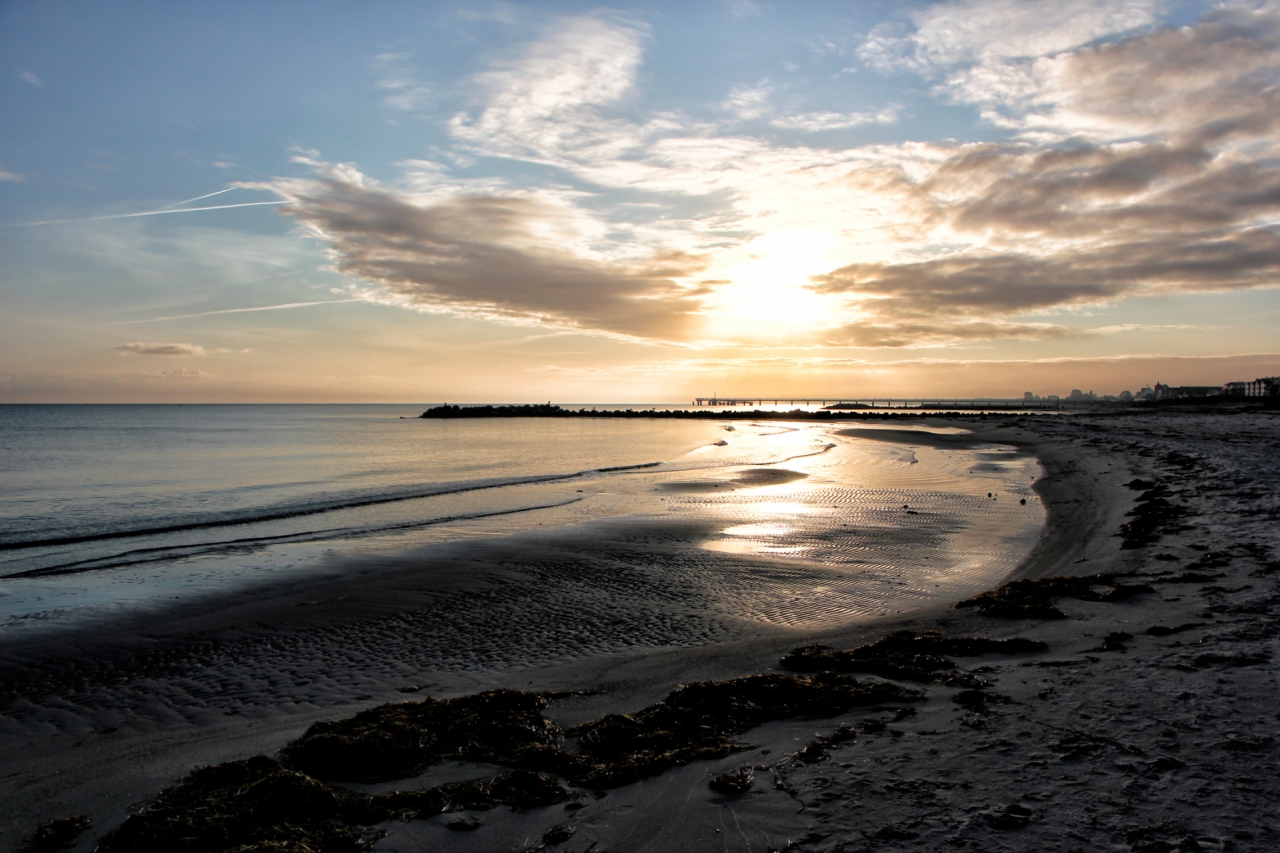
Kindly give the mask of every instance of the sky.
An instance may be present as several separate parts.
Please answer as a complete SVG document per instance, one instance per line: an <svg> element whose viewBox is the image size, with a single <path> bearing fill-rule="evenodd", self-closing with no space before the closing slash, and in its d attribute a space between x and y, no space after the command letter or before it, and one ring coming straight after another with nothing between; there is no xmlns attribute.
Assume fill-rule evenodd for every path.
<svg viewBox="0 0 1280 853"><path fill-rule="evenodd" d="M1213 385L1280 372L1280 4L1077 0L963 0L953 3L666 1L605 7L587 3L74 2L5 0L0 18L0 402L670 402L701 396L1021 396L1133 390L1155 383Z"/></svg>

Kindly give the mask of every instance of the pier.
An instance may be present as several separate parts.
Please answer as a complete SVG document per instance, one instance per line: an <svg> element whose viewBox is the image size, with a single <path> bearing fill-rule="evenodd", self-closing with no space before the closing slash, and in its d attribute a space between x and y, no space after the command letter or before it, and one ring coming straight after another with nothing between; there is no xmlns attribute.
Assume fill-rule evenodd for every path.
<svg viewBox="0 0 1280 853"><path fill-rule="evenodd" d="M1055 411L1071 405L1070 401L1055 399L995 398L900 398L878 397L857 398L843 397L825 397L793 398L771 397L734 398L718 397L696 398L692 404L698 407L711 406L734 407L742 406L787 405L821 406L837 410L881 409L962 410L1046 410ZM1093 406L1097 401L1089 401Z"/></svg>

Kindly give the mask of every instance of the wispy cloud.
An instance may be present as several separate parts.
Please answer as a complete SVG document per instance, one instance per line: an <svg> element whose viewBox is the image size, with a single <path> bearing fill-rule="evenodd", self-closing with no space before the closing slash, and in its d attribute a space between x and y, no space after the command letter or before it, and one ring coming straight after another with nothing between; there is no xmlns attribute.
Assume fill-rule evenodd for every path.
<svg viewBox="0 0 1280 853"><path fill-rule="evenodd" d="M529 44L520 55L500 62L474 79L474 85L485 96L479 113L459 113L449 124L455 138L484 152L498 155L557 160L567 156L615 156L634 143L629 124L603 116L599 108L618 102L633 89L648 28L624 18L602 15L560 19L550 23L546 37Z"/></svg>
<svg viewBox="0 0 1280 853"><path fill-rule="evenodd" d="M855 112L849 113L827 112L816 112L802 113L774 119L769 123L778 128L815 132L846 129L868 124L892 124L897 121L900 108L895 104L877 112Z"/></svg>
<svg viewBox="0 0 1280 853"><path fill-rule="evenodd" d="M22 182L25 180L23 176L17 173L4 170L5 169L0 168L0 182Z"/></svg>
<svg viewBox="0 0 1280 853"><path fill-rule="evenodd" d="M117 322L112 325L123 325L195 318L216 315L246 313L283 310L322 305L343 304L367 301L360 298L288 303L264 306L214 310L187 314L165 316Z"/></svg>
<svg viewBox="0 0 1280 853"><path fill-rule="evenodd" d="M45 220L12 224L0 227L13 228L112 220L172 214L187 213L258 206L280 205L286 202L278 201L251 202L190 208L171 209L167 208L142 212L51 220Z"/></svg>
<svg viewBox="0 0 1280 853"><path fill-rule="evenodd" d="M721 109L742 120L751 120L763 117L771 112L773 107L770 101L774 88L766 78L753 86L744 86L734 87L727 98L719 105Z"/></svg>
<svg viewBox="0 0 1280 853"><path fill-rule="evenodd" d="M203 357L210 354L203 346L185 343L159 343L131 342L114 348L122 355L136 355L174 357Z"/></svg>
<svg viewBox="0 0 1280 853"><path fill-rule="evenodd" d="M18 74L19 78L28 84L39 87L44 87L45 85L42 79L32 72L23 70Z"/></svg>
<svg viewBox="0 0 1280 853"><path fill-rule="evenodd" d="M763 15L764 10L761 5L753 0L725 0L725 4L733 17L758 17Z"/></svg>
<svg viewBox="0 0 1280 853"><path fill-rule="evenodd" d="M429 107L435 102L435 91L433 86L418 79L410 63L411 57L404 53L381 54L375 59L374 67L380 76L377 86L386 92L383 98L383 103L396 110L407 112L417 112Z"/></svg>

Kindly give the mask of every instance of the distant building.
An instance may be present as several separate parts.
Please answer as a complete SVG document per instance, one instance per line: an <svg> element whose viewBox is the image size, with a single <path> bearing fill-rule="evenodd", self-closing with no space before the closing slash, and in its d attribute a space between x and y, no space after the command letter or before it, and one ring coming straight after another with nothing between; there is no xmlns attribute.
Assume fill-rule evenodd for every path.
<svg viewBox="0 0 1280 853"><path fill-rule="evenodd" d="M1223 387L1222 394L1229 396L1247 396L1249 383L1242 381L1227 382Z"/></svg>
<svg viewBox="0 0 1280 853"><path fill-rule="evenodd" d="M1224 389L1220 386L1171 386L1156 382L1151 398L1146 398L1141 395L1150 389L1144 389L1139 395L1139 399L1169 400L1203 398L1222 394Z"/></svg>
<svg viewBox="0 0 1280 853"><path fill-rule="evenodd" d="M1074 401L1090 401L1096 399L1096 395L1092 390L1086 393L1081 391L1080 389L1073 389L1071 393L1067 399Z"/></svg>
<svg viewBox="0 0 1280 853"><path fill-rule="evenodd" d="M1244 383L1246 387L1246 396L1253 397L1276 397L1280 396L1280 377L1264 377L1253 380L1252 382Z"/></svg>
<svg viewBox="0 0 1280 853"><path fill-rule="evenodd" d="M1140 400L1151 400L1155 399L1155 392L1150 386L1144 387L1135 395L1135 399Z"/></svg>
<svg viewBox="0 0 1280 853"><path fill-rule="evenodd" d="M1123 390L1119 395L1118 399L1122 402L1134 402L1134 396L1132 392L1128 390Z"/></svg>

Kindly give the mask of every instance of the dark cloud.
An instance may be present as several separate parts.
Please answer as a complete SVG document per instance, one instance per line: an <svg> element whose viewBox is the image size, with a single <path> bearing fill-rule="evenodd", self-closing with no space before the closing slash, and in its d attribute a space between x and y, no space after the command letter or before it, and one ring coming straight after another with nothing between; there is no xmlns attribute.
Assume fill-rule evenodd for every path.
<svg viewBox="0 0 1280 853"><path fill-rule="evenodd" d="M1077 120L1093 120L1133 132L1166 132L1185 140L1203 143L1224 140L1236 133L1263 134L1274 128L1278 120L1275 88L1280 67L1280 18L1271 10L1236 10L1221 10L1193 26L1165 29L1143 36L1071 52L1057 60L1050 116L1075 116Z"/></svg>
<svg viewBox="0 0 1280 853"><path fill-rule="evenodd" d="M657 253L635 263L610 262L589 257L565 244L578 240L573 212L542 200L513 196L471 196L450 198L430 206L417 206L388 191L329 170L316 179L279 189L291 200L280 212L305 224L330 245L339 271L383 286L388 294L416 307L655 339L676 340L691 337L708 285L690 288L676 282L705 266L700 258L679 252Z"/></svg>
<svg viewBox="0 0 1280 853"><path fill-rule="evenodd" d="M827 345L875 348L886 348L946 346L989 340L1040 340L1065 337L1080 333L1062 326L1050 324L1001 323L978 321L947 323L943 321L934 323L918 322L870 322L850 324L828 332L823 339Z"/></svg>
<svg viewBox="0 0 1280 853"><path fill-rule="evenodd" d="M1105 120L1124 130L1117 139L1079 137L1050 144L1019 141L956 146L914 183L903 171L894 190L903 194L926 230L946 229L976 242L972 248L924 261L852 264L812 279L818 292L851 296L867 319L841 331L841 338L862 346L895 346L989 338L1043 337L1068 333L1060 326L1011 322L1019 315L1152 293L1266 287L1280 283L1280 162L1272 140L1280 115L1280 25L1273 16L1226 14L1193 27L1160 32L1070 54L1056 61L1057 103L1048 116L1071 117L1083 126Z"/></svg>

